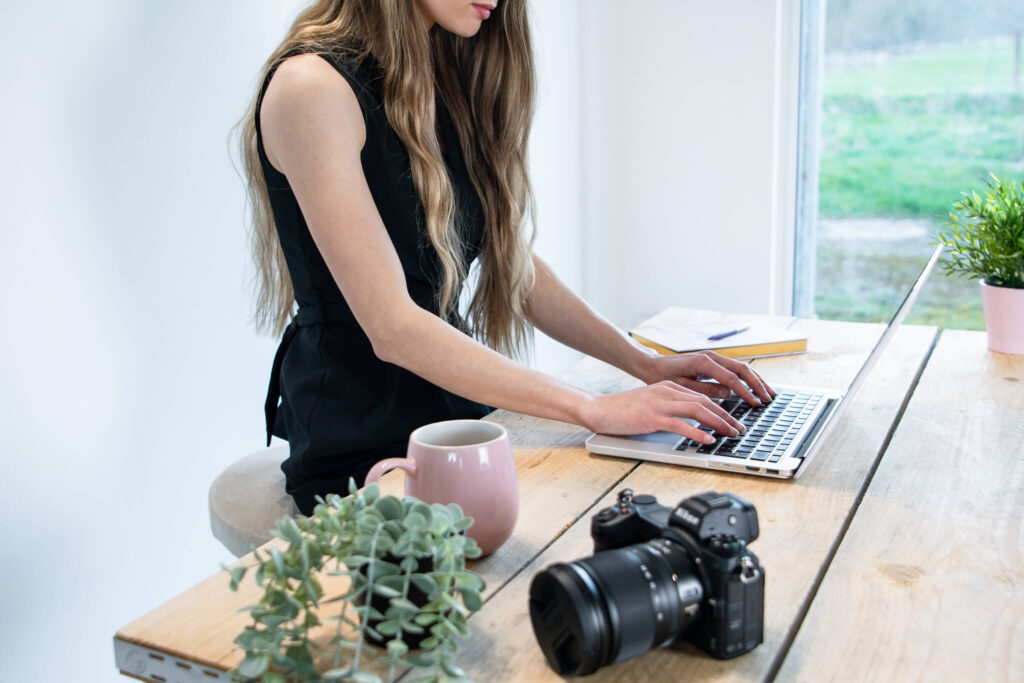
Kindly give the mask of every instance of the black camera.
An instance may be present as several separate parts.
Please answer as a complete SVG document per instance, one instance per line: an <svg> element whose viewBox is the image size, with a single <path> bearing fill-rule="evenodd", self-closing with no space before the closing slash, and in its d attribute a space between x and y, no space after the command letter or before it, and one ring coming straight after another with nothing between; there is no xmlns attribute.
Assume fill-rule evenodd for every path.
<svg viewBox="0 0 1024 683"><path fill-rule="evenodd" d="M732 494L708 492L684 499L675 509L660 505L653 495L635 495L628 489L621 491L617 505L601 510L592 519L591 532L595 545L595 555L574 562L551 565L535 576L530 587L530 613L535 635L551 667L562 676L591 674L599 667L623 661L657 647L692 643L717 659L728 659L750 651L763 640L764 569L746 546L759 535L756 511L750 503Z"/></svg>

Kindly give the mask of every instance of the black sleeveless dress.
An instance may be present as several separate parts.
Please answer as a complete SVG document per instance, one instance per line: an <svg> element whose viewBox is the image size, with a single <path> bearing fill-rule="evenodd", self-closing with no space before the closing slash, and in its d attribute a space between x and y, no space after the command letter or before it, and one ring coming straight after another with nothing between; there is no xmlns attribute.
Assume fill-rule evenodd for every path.
<svg viewBox="0 0 1024 683"><path fill-rule="evenodd" d="M457 418L481 418L493 409L453 394L402 368L376 358L368 338L355 319L314 242L287 178L271 165L264 151L257 119L258 150L269 193L271 207L298 303L297 313L285 331L274 361L265 408L268 446L272 434L288 440L291 454L281 467L286 477L286 489L304 514L311 514L315 495L347 494L350 476L361 486L369 468L380 459L404 456L410 432L426 423ZM425 227L422 206L412 180L408 151L387 120L382 101L382 73L372 55L357 63L350 59L323 56L353 87L365 120L366 140L360 156L368 186L403 267L409 294L419 306L437 315L441 268ZM440 138L460 213L466 271L479 252L484 232L483 209L467 171L454 127L440 96L435 100ZM271 76L264 82L260 102Z"/></svg>

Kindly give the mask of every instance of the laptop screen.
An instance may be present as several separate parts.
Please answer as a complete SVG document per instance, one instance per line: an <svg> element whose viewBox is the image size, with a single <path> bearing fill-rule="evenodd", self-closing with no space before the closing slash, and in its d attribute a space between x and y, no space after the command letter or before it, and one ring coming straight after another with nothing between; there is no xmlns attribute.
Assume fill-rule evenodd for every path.
<svg viewBox="0 0 1024 683"><path fill-rule="evenodd" d="M940 244L935 250L895 313L888 326L876 343L873 349L850 384L842 398L815 440L814 452L818 450L836 424L842 412L865 381L887 345L907 316L940 256L943 248ZM810 452L804 463L810 460Z"/></svg>
<svg viewBox="0 0 1024 683"><path fill-rule="evenodd" d="M871 353L852 381L846 393L846 398L855 393L864 382L871 370L913 306L920 292L937 262L942 252L943 247L940 243L933 253L890 321L888 326L877 342Z"/></svg>

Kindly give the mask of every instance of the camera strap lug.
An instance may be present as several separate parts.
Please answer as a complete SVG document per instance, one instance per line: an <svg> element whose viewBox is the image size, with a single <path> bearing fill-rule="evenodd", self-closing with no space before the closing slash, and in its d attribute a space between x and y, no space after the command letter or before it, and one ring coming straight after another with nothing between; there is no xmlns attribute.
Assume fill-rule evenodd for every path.
<svg viewBox="0 0 1024 683"><path fill-rule="evenodd" d="M740 558L740 581L743 583L749 583L755 581L760 576L760 571L754 564L750 557L745 555Z"/></svg>

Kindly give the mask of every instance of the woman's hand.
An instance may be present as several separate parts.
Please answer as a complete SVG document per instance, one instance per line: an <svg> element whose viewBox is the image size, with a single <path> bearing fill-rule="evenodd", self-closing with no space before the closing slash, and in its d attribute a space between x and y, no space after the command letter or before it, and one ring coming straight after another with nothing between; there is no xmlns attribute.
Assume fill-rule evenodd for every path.
<svg viewBox="0 0 1024 683"><path fill-rule="evenodd" d="M581 411L581 423L590 430L598 433L623 435L644 434L662 430L676 433L706 444L715 442L714 437L678 418L690 418L713 429L721 434L735 436L746 430L743 426L706 395L689 389L671 381L666 380L630 391L609 395L595 396L585 403Z"/></svg>
<svg viewBox="0 0 1024 683"><path fill-rule="evenodd" d="M690 390L715 398L727 398L733 392L749 404L758 405L771 400L776 394L747 363L724 357L709 350L690 354L670 355L649 355L642 362L640 378L649 384L669 380ZM704 381L708 378L713 381Z"/></svg>

